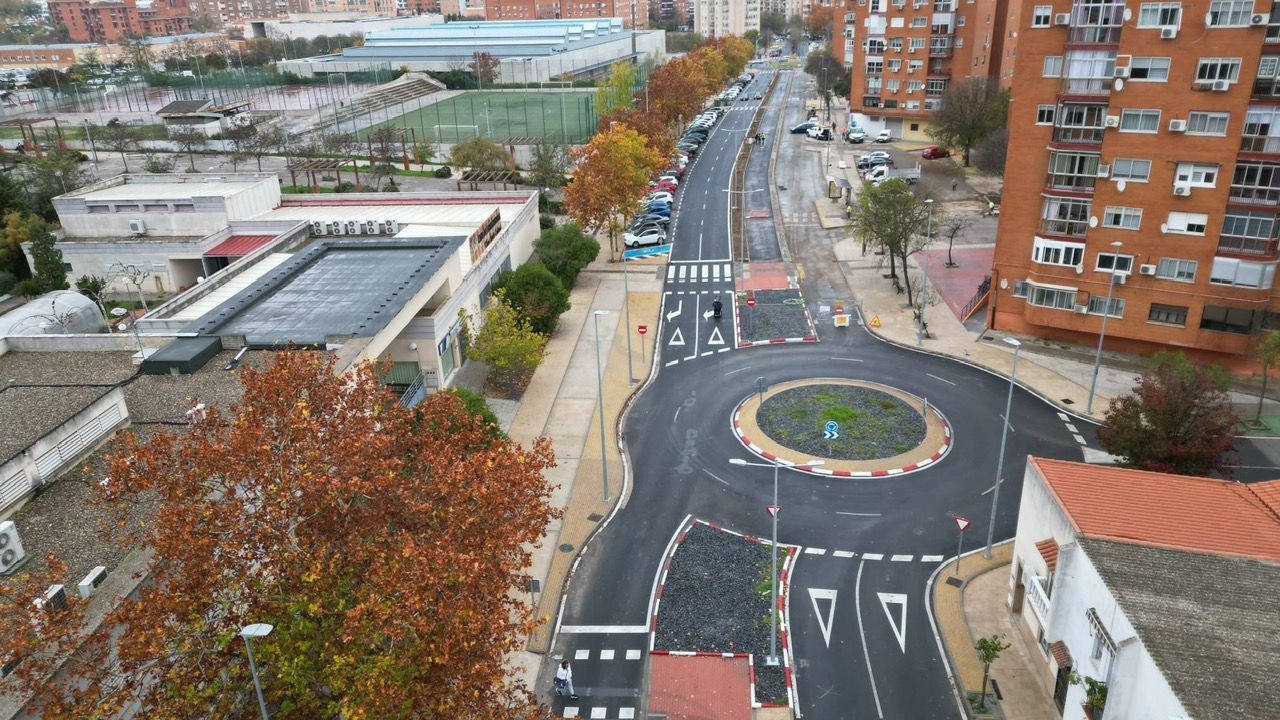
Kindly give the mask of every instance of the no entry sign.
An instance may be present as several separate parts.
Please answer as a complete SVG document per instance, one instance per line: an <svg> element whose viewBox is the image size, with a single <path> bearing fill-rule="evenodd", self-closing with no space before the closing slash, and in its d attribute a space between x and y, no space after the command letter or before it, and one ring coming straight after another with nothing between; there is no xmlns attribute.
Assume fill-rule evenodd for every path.
<svg viewBox="0 0 1280 720"><path fill-rule="evenodd" d="M756 304L756 300L754 296L750 296L746 299L746 303L748 307L754 307Z"/></svg>
<svg viewBox="0 0 1280 720"><path fill-rule="evenodd" d="M648 330L647 325L638 325L637 331L641 335L645 335Z"/></svg>

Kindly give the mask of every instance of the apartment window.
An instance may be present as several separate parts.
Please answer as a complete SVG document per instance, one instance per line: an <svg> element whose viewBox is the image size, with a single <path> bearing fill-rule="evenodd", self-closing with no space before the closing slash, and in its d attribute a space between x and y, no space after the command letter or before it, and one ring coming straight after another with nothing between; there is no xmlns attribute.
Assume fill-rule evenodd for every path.
<svg viewBox="0 0 1280 720"><path fill-rule="evenodd" d="M1113 272L1132 273L1133 256L1113 253L1098 253L1095 269L1104 272Z"/></svg>
<svg viewBox="0 0 1280 720"><path fill-rule="evenodd" d="M908 62L907 69L908 73L913 73L922 69L923 67L923 61L912 60Z"/></svg>
<svg viewBox="0 0 1280 720"><path fill-rule="evenodd" d="M1176 258L1161 258L1157 265L1156 276L1160 278L1188 282L1194 282L1198 265L1198 261Z"/></svg>
<svg viewBox="0 0 1280 720"><path fill-rule="evenodd" d="M1056 115L1055 141L1074 143L1101 143L1107 106L1100 104L1062 104Z"/></svg>
<svg viewBox="0 0 1280 720"><path fill-rule="evenodd" d="M1087 229L1091 204L1089 200L1074 198L1046 197L1042 206L1042 228L1044 232L1053 234L1083 237Z"/></svg>
<svg viewBox="0 0 1280 720"><path fill-rule="evenodd" d="M1280 55L1264 55L1260 58L1252 93L1256 96L1280 96L1280 82L1278 78L1280 74Z"/></svg>
<svg viewBox="0 0 1280 720"><path fill-rule="evenodd" d="M1187 183L1194 187L1211 188L1216 187L1216 177L1219 171L1219 166L1214 164L1192 163L1177 163L1175 177L1175 183Z"/></svg>
<svg viewBox="0 0 1280 720"><path fill-rule="evenodd" d="M883 67L883 60L868 60L865 69L867 75L878 75L882 73Z"/></svg>
<svg viewBox="0 0 1280 720"><path fill-rule="evenodd" d="M1207 213L1170 212L1165 225L1164 231L1168 233L1181 234L1204 235L1206 230L1208 219Z"/></svg>
<svg viewBox="0 0 1280 720"><path fill-rule="evenodd" d="M1130 71L1129 78L1136 81L1163 82L1168 80L1171 58L1163 57L1134 57L1129 65Z"/></svg>
<svg viewBox="0 0 1280 720"><path fill-rule="evenodd" d="M1155 133L1159 129L1160 109L1124 109L1121 114L1119 129L1123 132Z"/></svg>
<svg viewBox="0 0 1280 720"><path fill-rule="evenodd" d="M1028 296L1029 288L1030 286L1028 282L1024 281L1015 281L1013 285L1012 293L1014 297L1025 298Z"/></svg>
<svg viewBox="0 0 1280 720"><path fill-rule="evenodd" d="M1139 13L1137 27L1144 28L1177 27L1180 23L1181 4L1174 2L1159 2L1157 3L1141 3Z"/></svg>
<svg viewBox="0 0 1280 720"><path fill-rule="evenodd" d="M1097 170L1099 163L1099 155L1093 154L1052 151L1050 159L1049 168L1049 185L1055 188L1076 191L1088 191L1094 188L1097 178Z"/></svg>
<svg viewBox="0 0 1280 720"><path fill-rule="evenodd" d="M1270 289L1274 281L1275 264L1254 262L1223 257L1215 257L1212 268L1210 282L1216 284L1259 289Z"/></svg>
<svg viewBox="0 0 1280 720"><path fill-rule="evenodd" d="M1104 296L1090 296L1088 303L1088 313L1098 315L1102 315L1107 304L1107 298ZM1124 299L1112 297L1106 314L1112 317L1123 317L1123 312L1125 304Z"/></svg>
<svg viewBox="0 0 1280 720"><path fill-rule="evenodd" d="M1187 134L1222 136L1226 135L1230 114L1222 112L1197 112L1189 112Z"/></svg>
<svg viewBox="0 0 1280 720"><path fill-rule="evenodd" d="M885 80L884 87L886 92L891 93L897 93L900 88L900 81L895 79Z"/></svg>
<svg viewBox="0 0 1280 720"><path fill-rule="evenodd" d="M923 88L924 84L922 81L912 80L906 81L906 90L909 92L915 92L919 91Z"/></svg>
<svg viewBox="0 0 1280 720"><path fill-rule="evenodd" d="M1148 318L1148 322L1185 327L1186 323L1188 308L1186 307L1160 304L1153 303L1150 307Z"/></svg>
<svg viewBox="0 0 1280 720"><path fill-rule="evenodd" d="M1072 290L1036 286L1032 285L1028 298L1028 302L1033 305L1041 307L1069 310L1074 307L1077 293Z"/></svg>
<svg viewBox="0 0 1280 720"><path fill-rule="evenodd" d="M903 38L890 38L888 41L888 48L892 51L900 52L903 48Z"/></svg>
<svg viewBox="0 0 1280 720"><path fill-rule="evenodd" d="M1251 202L1280 203L1280 165L1249 161L1238 161L1235 167L1230 192L1231 199Z"/></svg>
<svg viewBox="0 0 1280 720"><path fill-rule="evenodd" d="M1253 12L1253 0L1213 0L1210 4L1207 26L1212 27L1241 27L1248 26L1249 20Z"/></svg>
<svg viewBox="0 0 1280 720"><path fill-rule="evenodd" d="M914 50L923 49L925 42L925 38L909 38L909 49Z"/></svg>
<svg viewBox="0 0 1280 720"><path fill-rule="evenodd" d="M1200 325L1202 329L1243 334L1250 334L1252 329L1254 312L1247 309L1213 305L1205 305L1202 311Z"/></svg>
<svg viewBox="0 0 1280 720"><path fill-rule="evenodd" d="M1138 230L1141 224L1142 208L1114 206L1107 206L1105 209L1103 223L1104 227L1133 230Z"/></svg>
<svg viewBox="0 0 1280 720"><path fill-rule="evenodd" d="M885 48L885 41L882 39L868 39L865 43L865 52L870 55L880 55L884 54Z"/></svg>
<svg viewBox="0 0 1280 720"><path fill-rule="evenodd" d="M945 93L947 85L947 80L939 79L931 79L926 82L925 90L927 95L931 97L940 97Z"/></svg>
<svg viewBox="0 0 1280 720"><path fill-rule="evenodd" d="M1043 104L1037 106L1036 124L1043 125L1052 125L1054 120L1055 106L1051 104Z"/></svg>
<svg viewBox="0 0 1280 720"><path fill-rule="evenodd" d="M1242 133L1240 150L1244 152L1252 152L1275 153L1280 152L1280 107L1272 106L1253 106L1248 109Z"/></svg>
<svg viewBox="0 0 1280 720"><path fill-rule="evenodd" d="M1107 678L1110 664L1116 653L1116 645L1103 625L1094 608L1089 608L1086 613L1090 628L1090 633L1093 637L1093 644L1090 655L1098 672L1098 677Z"/></svg>
<svg viewBox="0 0 1280 720"><path fill-rule="evenodd" d="M1032 261L1043 264L1073 267L1080 265L1083 259L1084 247L1083 243L1074 243L1044 239L1038 237L1034 239Z"/></svg>
<svg viewBox="0 0 1280 720"><path fill-rule="evenodd" d="M1226 80L1234 83L1238 80L1242 58L1200 58L1197 68L1196 81Z"/></svg>
<svg viewBox="0 0 1280 720"><path fill-rule="evenodd" d="M966 27L966 17L963 15L958 15L956 18L957 27ZM958 38L957 43L957 47L961 46Z"/></svg>
<svg viewBox="0 0 1280 720"><path fill-rule="evenodd" d="M917 16L912 18L911 27L916 28L926 27L928 24L928 18L925 16Z"/></svg>
<svg viewBox="0 0 1280 720"><path fill-rule="evenodd" d="M1053 10L1052 5L1037 5L1033 8L1031 28L1041 28L1050 27Z"/></svg>
<svg viewBox="0 0 1280 720"><path fill-rule="evenodd" d="M1280 236L1280 226L1275 215L1267 212L1228 210L1224 216L1218 247L1219 251L1255 255L1274 255L1277 248L1277 240Z"/></svg>
<svg viewBox="0 0 1280 720"><path fill-rule="evenodd" d="M1042 77L1061 77L1063 64L1063 56L1045 56L1043 63Z"/></svg>
<svg viewBox="0 0 1280 720"><path fill-rule="evenodd" d="M1113 82L1116 52L1107 50L1074 50L1067 55L1065 61L1064 76L1068 79L1066 92L1074 92L1109 93Z"/></svg>
<svg viewBox="0 0 1280 720"><path fill-rule="evenodd" d="M890 59L887 64L888 70L895 73L900 71L902 66L902 61L899 59Z"/></svg>

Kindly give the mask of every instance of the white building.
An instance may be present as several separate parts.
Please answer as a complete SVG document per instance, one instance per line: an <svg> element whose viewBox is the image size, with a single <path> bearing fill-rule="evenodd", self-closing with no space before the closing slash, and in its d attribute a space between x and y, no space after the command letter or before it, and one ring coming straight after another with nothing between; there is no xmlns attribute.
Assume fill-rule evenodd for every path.
<svg viewBox="0 0 1280 720"><path fill-rule="evenodd" d="M694 4L694 32L707 37L742 36L749 30L759 31L761 10L760 0L692 0Z"/></svg>
<svg viewBox="0 0 1280 720"><path fill-rule="evenodd" d="M1136 471L1030 457L1023 485L1008 604L1022 618L1019 627L1041 650L1045 668L1041 683L1068 720L1085 719L1086 684L1070 682L1073 674L1107 683L1105 710L1092 716L1128 720L1169 720L1223 718L1258 720L1277 717L1280 697L1274 678L1280 656L1280 480L1248 485L1212 479Z"/></svg>

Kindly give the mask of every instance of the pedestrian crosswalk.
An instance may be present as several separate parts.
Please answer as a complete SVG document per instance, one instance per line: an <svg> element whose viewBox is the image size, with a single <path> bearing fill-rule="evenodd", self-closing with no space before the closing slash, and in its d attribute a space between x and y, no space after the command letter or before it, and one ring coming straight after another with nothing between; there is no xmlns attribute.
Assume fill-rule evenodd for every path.
<svg viewBox="0 0 1280 720"><path fill-rule="evenodd" d="M647 626L565 626L559 651L553 654L556 666L562 659L571 661L573 683L577 698L552 694L551 701L554 716L566 718L589 718L603 720L636 720L640 704L640 688L643 684L644 658L648 642Z"/></svg>
<svg viewBox="0 0 1280 720"><path fill-rule="evenodd" d="M708 263L673 263L668 265L667 272L667 283L714 282L729 281L733 278L731 262L710 262Z"/></svg>

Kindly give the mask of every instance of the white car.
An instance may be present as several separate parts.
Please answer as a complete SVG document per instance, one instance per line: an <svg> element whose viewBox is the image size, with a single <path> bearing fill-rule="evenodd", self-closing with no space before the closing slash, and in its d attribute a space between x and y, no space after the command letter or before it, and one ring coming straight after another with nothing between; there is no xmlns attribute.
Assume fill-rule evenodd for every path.
<svg viewBox="0 0 1280 720"><path fill-rule="evenodd" d="M654 202L665 202L669 204L673 202L674 198L671 193L664 191L660 191L656 192L653 192L648 195L645 200L646 204Z"/></svg>
<svg viewBox="0 0 1280 720"><path fill-rule="evenodd" d="M666 180L670 182L678 187L680 183L679 177L675 174L667 173L668 174L663 174L658 177L657 180L659 182Z"/></svg>
<svg viewBox="0 0 1280 720"><path fill-rule="evenodd" d="M886 129L879 132L875 139L875 142L880 143L887 143L892 141L892 136L889 130Z"/></svg>
<svg viewBox="0 0 1280 720"><path fill-rule="evenodd" d="M624 244L626 247L633 248L645 245L658 245L666 242L666 233L657 228L650 228L642 231L638 234L628 233L624 234Z"/></svg>

